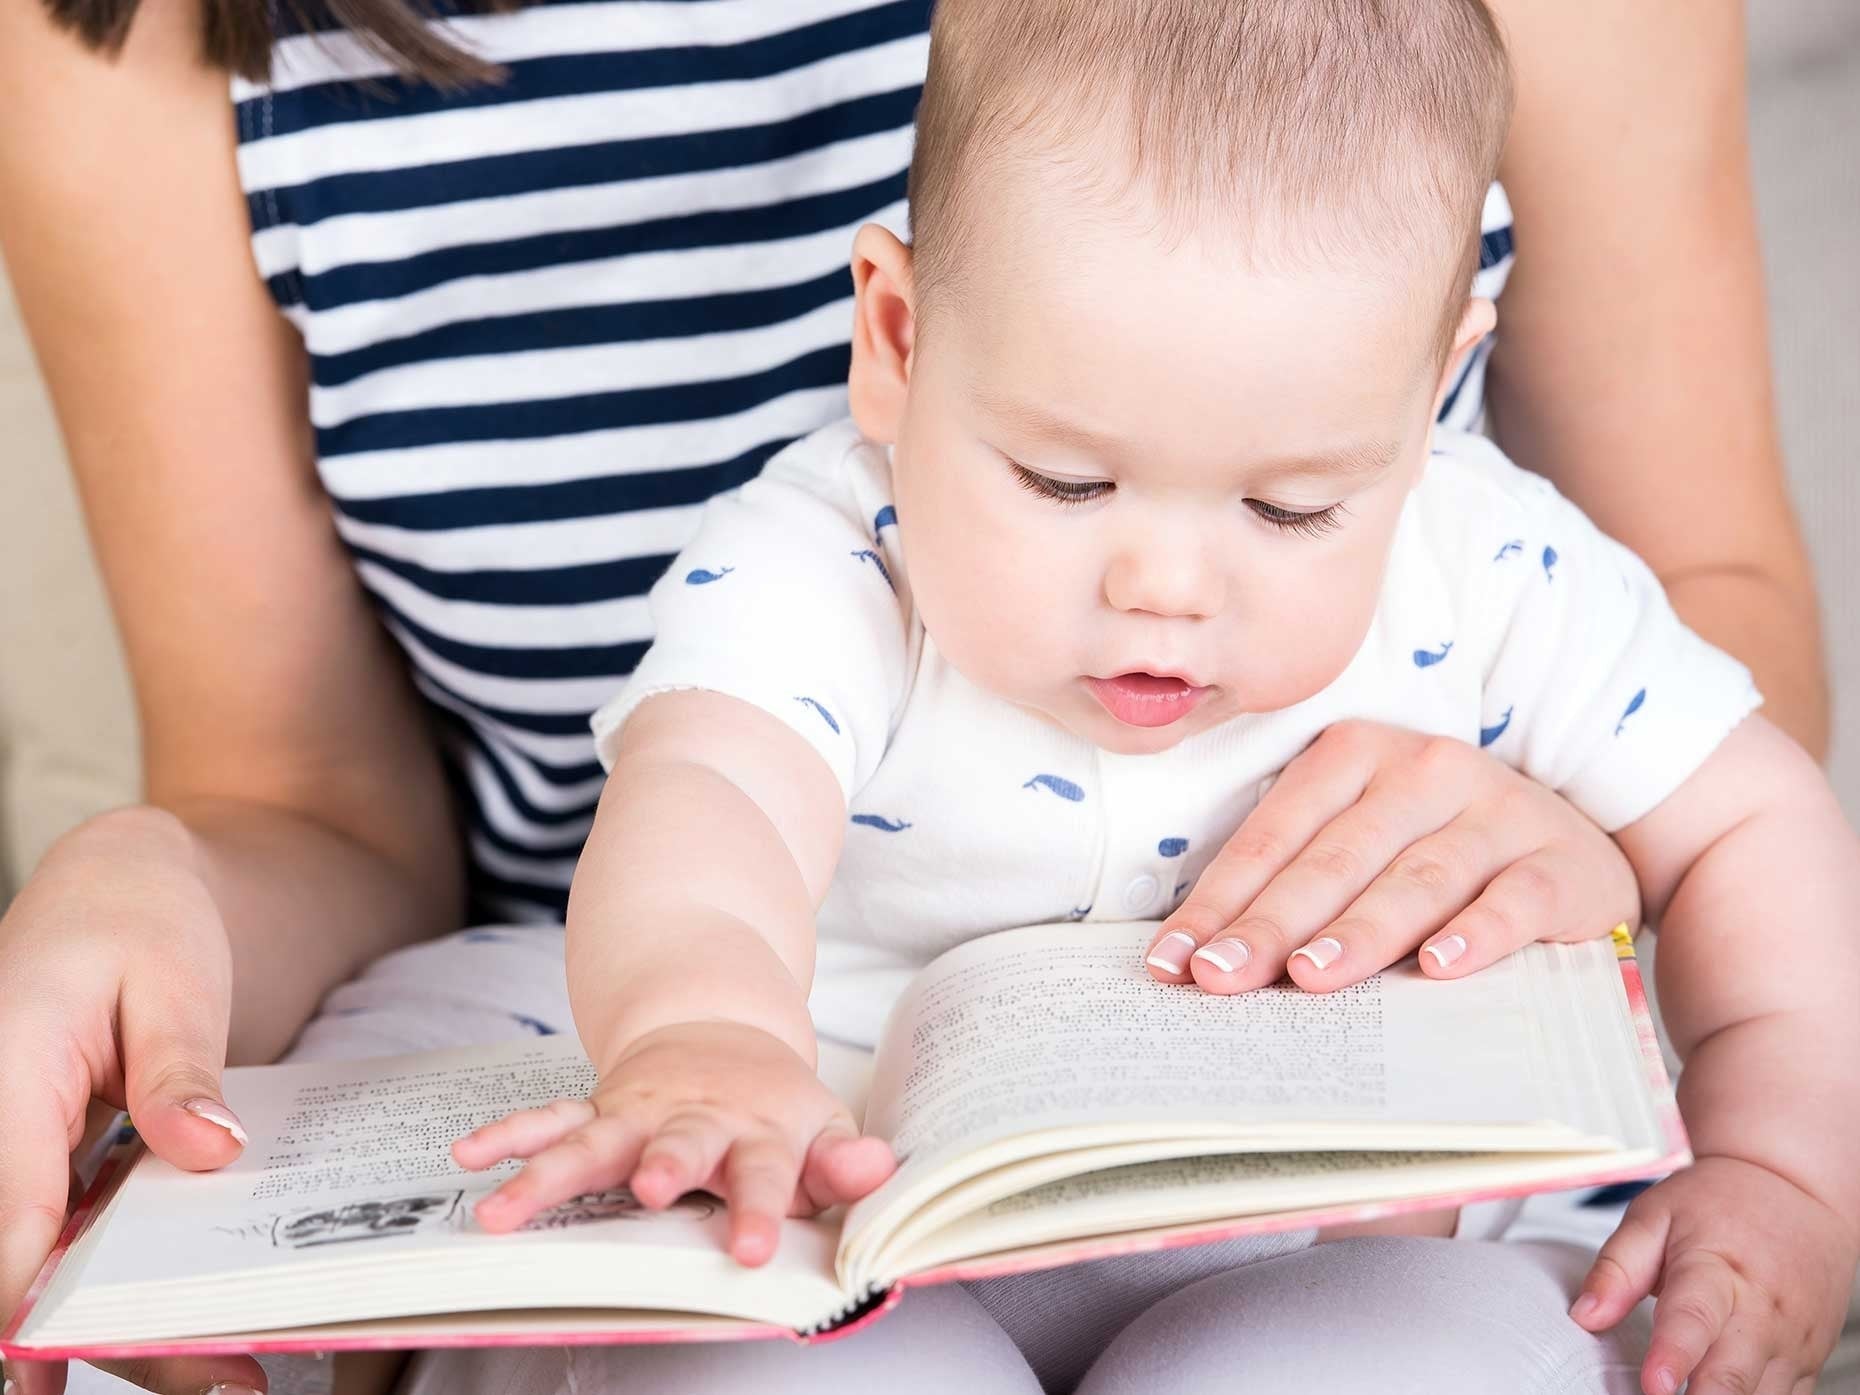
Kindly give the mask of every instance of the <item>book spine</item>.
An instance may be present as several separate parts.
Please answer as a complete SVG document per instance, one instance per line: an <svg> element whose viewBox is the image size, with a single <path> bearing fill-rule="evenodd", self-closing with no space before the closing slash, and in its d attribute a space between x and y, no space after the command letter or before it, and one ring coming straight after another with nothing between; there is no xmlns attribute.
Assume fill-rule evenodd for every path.
<svg viewBox="0 0 1860 1395"><path fill-rule="evenodd" d="M805 1341L814 1341L829 1337L857 1324L880 1309L890 1306L893 1295L891 1288L869 1284L862 1293L830 1314L819 1323L799 1329L797 1334Z"/></svg>

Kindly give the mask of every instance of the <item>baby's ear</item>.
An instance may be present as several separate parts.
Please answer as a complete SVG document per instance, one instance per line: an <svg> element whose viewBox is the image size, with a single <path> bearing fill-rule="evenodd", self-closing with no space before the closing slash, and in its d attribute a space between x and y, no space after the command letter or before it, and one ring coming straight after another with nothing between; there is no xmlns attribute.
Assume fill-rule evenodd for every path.
<svg viewBox="0 0 1860 1395"><path fill-rule="evenodd" d="M1493 329L1496 323L1496 306L1490 298L1476 297L1469 299L1463 312L1437 388L1431 420L1437 420L1443 403L1457 381L1461 367L1466 358Z"/></svg>
<svg viewBox="0 0 1860 1395"><path fill-rule="evenodd" d="M869 223L860 229L855 241L852 264L856 301L849 389L852 414L862 433L869 439L885 446L895 442L904 416L914 334L912 251L887 228Z"/></svg>

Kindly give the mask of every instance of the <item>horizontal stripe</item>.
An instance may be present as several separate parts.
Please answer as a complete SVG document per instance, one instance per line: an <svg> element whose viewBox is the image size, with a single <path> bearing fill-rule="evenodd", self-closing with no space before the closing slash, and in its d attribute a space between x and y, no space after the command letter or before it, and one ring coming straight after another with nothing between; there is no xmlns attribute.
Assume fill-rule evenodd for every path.
<svg viewBox="0 0 1860 1395"><path fill-rule="evenodd" d="M577 861L575 855L553 859L515 856L505 852L478 834L474 834L469 841L473 864L506 882L518 879L533 885L570 884Z"/></svg>
<svg viewBox="0 0 1860 1395"><path fill-rule="evenodd" d="M632 595L555 607L514 607L508 605L453 601L436 598L383 569L361 564L357 570L368 589L399 618L424 635L441 636L447 645L496 647L517 650L573 648L588 635L600 635L612 641L643 643L653 636L652 622L646 596ZM515 676L583 676L558 673L537 674L524 670ZM612 667L604 662L592 671L608 673ZM457 659L458 652L440 650Z"/></svg>
<svg viewBox="0 0 1860 1395"><path fill-rule="evenodd" d="M787 443L779 440L759 444L736 458L710 466L612 476L544 485L467 489L366 500L338 500L336 504L345 518L407 530L437 530L471 527L490 517L506 524L546 522L622 513L630 510L700 504L757 476L765 462Z"/></svg>
<svg viewBox="0 0 1860 1395"><path fill-rule="evenodd" d="M400 214L435 216L459 204L479 204L632 181L698 176L709 172L761 166L797 158L811 150L889 132L909 132L920 89L910 85L822 107L773 122L690 135L598 143L501 156L466 159L439 166L334 176L287 187L247 187L251 221L265 238L257 244L267 270L280 264L279 247L299 246L316 231L340 218Z"/></svg>
<svg viewBox="0 0 1860 1395"><path fill-rule="evenodd" d="M516 454L495 441L443 444L402 452L360 453L318 462L325 490L346 505L374 499L524 485L535 486L656 470L701 469L708 458L744 456L763 442L797 438L847 415L847 393L842 384L784 394L740 412L701 421L651 425L536 440Z"/></svg>
<svg viewBox="0 0 1860 1395"><path fill-rule="evenodd" d="M625 256L484 278L472 278L382 300L302 311L292 317L301 324L312 360L426 332L511 315L772 289L846 269L857 222L798 237ZM867 213L860 221L878 222L902 237L909 227L906 205L900 200Z"/></svg>
<svg viewBox="0 0 1860 1395"><path fill-rule="evenodd" d="M499 763L477 741L475 732L467 731L467 737L474 741L464 767L472 792L488 823L504 830L507 835L526 843L546 838L565 838L571 827L578 831L586 827L591 816L595 798L561 807L538 808L531 804Z"/></svg>
<svg viewBox="0 0 1860 1395"><path fill-rule="evenodd" d="M592 737L586 717L568 717L566 723L573 735L543 735L502 720L455 697L421 674L416 673L413 680L424 698L445 711L485 731L505 748L537 764L539 769L569 772L563 779L593 778L600 765L595 757ZM545 721L562 720L547 717Z"/></svg>
<svg viewBox="0 0 1860 1395"><path fill-rule="evenodd" d="M314 277L339 266L398 261L451 247L479 245L547 230L561 232L632 225L678 210L748 208L869 184L908 166L913 145L909 126L888 124L884 129L854 134L822 132L832 138L815 147L764 161L737 163L718 169L618 180L611 164L600 182L559 184L540 190L402 209L333 213L307 228L291 225L264 228L252 239L262 275L270 276L288 268Z"/></svg>
<svg viewBox="0 0 1860 1395"><path fill-rule="evenodd" d="M577 47L534 57L518 57L501 41L493 52L505 71L503 80L456 90L392 74L361 84L341 75L321 83L289 87L270 94L270 129L279 135L329 125L400 119L601 90L617 92L742 82L790 71L829 57L928 32L928 0L893 0L807 21L805 15L784 15L784 19L804 21L757 38L726 44L697 40L689 32L667 35L669 42L645 47L630 43L609 50L588 34ZM247 108L268 98L256 91L240 105Z"/></svg>
<svg viewBox="0 0 1860 1395"><path fill-rule="evenodd" d="M617 676L631 673L647 647L646 639L549 647L527 647L470 643L450 638L420 624L377 594L376 600L388 614L392 631L415 639L427 653L481 678L551 682L559 680L604 680L618 686Z"/></svg>
<svg viewBox="0 0 1860 1395"><path fill-rule="evenodd" d="M850 347L843 343L819 349L766 371L716 381L617 391L564 399L544 398L485 406L456 406L366 416L316 432L317 452L325 458L355 451L378 451L468 440L499 440L512 442L570 432L601 430L656 422L696 420L737 411L781 393L844 382L850 366Z"/></svg>
<svg viewBox="0 0 1860 1395"><path fill-rule="evenodd" d="M767 205L674 215L621 226L538 233L499 242L441 249L392 262L358 263L299 278L303 300L315 310L357 301L396 297L464 278L485 278L548 267L561 267L619 257L715 245L772 241L855 225L905 195L906 171L902 167L883 177L852 187Z"/></svg>
<svg viewBox="0 0 1860 1395"><path fill-rule="evenodd" d="M606 676L550 682L528 681L492 676L455 664L432 651L391 617L383 622L420 672L437 681L471 705L506 712L569 715L585 725L587 717L615 693L631 669L631 664Z"/></svg>
<svg viewBox="0 0 1860 1395"><path fill-rule="evenodd" d="M567 740L572 736L586 738L591 748L593 739L588 725L593 708L576 708L564 711L517 711L495 708L449 692L428 670L415 666L414 681L417 687L437 704L455 711L467 710L473 714L471 720L480 724L489 723L501 730L520 730ZM616 689L608 689L595 699L597 704L606 701Z"/></svg>
<svg viewBox="0 0 1860 1395"><path fill-rule="evenodd" d="M604 563L562 567L541 567L451 572L434 569L352 546L358 565L372 565L401 576L439 598L520 606L566 606L586 597L644 593L674 560L672 551Z"/></svg>
<svg viewBox="0 0 1860 1395"><path fill-rule="evenodd" d="M754 80L627 91L602 91L482 108L451 108L383 123L362 122L325 126L243 142L236 155L242 182L247 191L295 185L340 174L409 169L525 152L664 136L685 137L789 119L800 112L921 84L926 66L928 35L913 35ZM380 131L380 139L356 139L358 126Z"/></svg>
<svg viewBox="0 0 1860 1395"><path fill-rule="evenodd" d="M467 731L467 739L502 777L500 783L518 802L519 811L526 819L553 818L559 813L578 810L585 816L591 811L598 798L606 777L597 762L576 781L550 779L539 767L503 747L474 723Z"/></svg>
<svg viewBox="0 0 1860 1395"><path fill-rule="evenodd" d="M504 63L588 51L615 53L698 43L728 45L754 41L787 27L871 7L882 0L765 0L672 0L671 4L637 0L583 3L533 5L504 15L450 15L431 24L437 34L457 46ZM233 79L234 100L248 102L268 90L284 91L343 80L392 78L395 68L361 40L346 31L286 37L274 44L272 72L267 83Z"/></svg>
<svg viewBox="0 0 1860 1395"><path fill-rule="evenodd" d="M805 314L741 331L652 341L612 343L473 356L404 365L367 376L337 388L311 388L310 407L313 424L326 428L370 414L442 409L470 405L491 408L514 401L527 406L556 399L584 398L624 382L635 393L769 371L812 353L846 345L854 315L851 295L819 306Z"/></svg>

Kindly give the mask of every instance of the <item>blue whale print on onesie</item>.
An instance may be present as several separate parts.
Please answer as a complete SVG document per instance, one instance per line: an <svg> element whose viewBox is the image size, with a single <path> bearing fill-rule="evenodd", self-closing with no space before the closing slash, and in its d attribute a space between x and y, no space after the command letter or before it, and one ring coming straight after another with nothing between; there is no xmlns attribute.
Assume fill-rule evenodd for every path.
<svg viewBox="0 0 1860 1395"><path fill-rule="evenodd" d="M1416 650L1412 655L1415 667L1425 669L1439 664L1447 658L1453 647L1453 642L1445 642L1437 653L1425 650Z"/></svg>
<svg viewBox="0 0 1860 1395"><path fill-rule="evenodd" d="M1553 547L1547 546L1542 551L1542 565L1547 580L1554 581L1554 569L1559 559L1559 555Z"/></svg>
<svg viewBox="0 0 1860 1395"><path fill-rule="evenodd" d="M897 514L894 506L886 505L880 509L874 517L873 526L873 531L875 538L888 526L895 526L897 522Z"/></svg>
<svg viewBox="0 0 1860 1395"><path fill-rule="evenodd" d="M871 561L890 588L895 592L896 588L883 559L876 551L869 549L854 550L850 555L857 559Z"/></svg>
<svg viewBox="0 0 1860 1395"><path fill-rule="evenodd" d="M1187 851L1189 844L1188 839L1180 837L1168 837L1158 841L1157 850L1159 855L1166 858L1173 858L1181 856Z"/></svg>
<svg viewBox="0 0 1860 1395"><path fill-rule="evenodd" d="M1505 542L1499 549L1492 559L1495 562L1504 560L1511 556L1521 554L1524 545L1522 539L1513 539Z"/></svg>
<svg viewBox="0 0 1860 1395"><path fill-rule="evenodd" d="M805 696L797 696L795 700L808 706L817 712L836 735L841 734L841 729L838 723L828 709L815 699Z"/></svg>
<svg viewBox="0 0 1860 1395"><path fill-rule="evenodd" d="M1084 790L1078 784L1055 775L1042 773L1036 775L1022 785L1023 789L1045 788L1066 801L1077 803L1084 800Z"/></svg>
<svg viewBox="0 0 1860 1395"><path fill-rule="evenodd" d="M694 569L686 574L685 580L687 585L698 586L710 584L718 581L735 570L733 567L724 567L719 570L712 571L701 568Z"/></svg>
<svg viewBox="0 0 1860 1395"><path fill-rule="evenodd" d="M889 819L883 816L872 814L852 814L850 820L854 824L872 828L889 833L893 833L909 829L913 825L907 821Z"/></svg>
<svg viewBox="0 0 1860 1395"><path fill-rule="evenodd" d="M1644 704L1648 691L1642 687L1631 699L1615 729L1614 734L1618 737L1621 733L1628 719L1641 709Z"/></svg>
<svg viewBox="0 0 1860 1395"><path fill-rule="evenodd" d="M1515 708L1508 707L1499 721L1493 726L1481 728L1479 744L1481 748L1489 747L1500 738L1508 728Z"/></svg>
<svg viewBox="0 0 1860 1395"><path fill-rule="evenodd" d="M511 1018L529 1031L539 1036L550 1036L556 1034L556 1029L532 1017L512 1012Z"/></svg>

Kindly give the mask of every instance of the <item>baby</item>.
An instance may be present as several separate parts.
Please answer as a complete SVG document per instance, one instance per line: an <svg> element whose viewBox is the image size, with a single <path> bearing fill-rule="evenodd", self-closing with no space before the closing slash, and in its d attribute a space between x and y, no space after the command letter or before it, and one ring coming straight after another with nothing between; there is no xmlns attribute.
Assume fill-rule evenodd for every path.
<svg viewBox="0 0 1860 1395"><path fill-rule="evenodd" d="M1860 1214L1856 845L1816 765L1760 716L1748 673L1679 624L1648 569L1482 438L1435 428L1440 405L1495 317L1471 292L1482 206L1505 136L1511 92L1502 41L1479 0L941 0L910 179L913 243L870 225L857 237L850 419L791 445L743 490L717 499L651 599L658 639L623 692L594 719L610 778L571 893L567 963L578 1031L601 1076L593 1097L511 1117L456 1145L466 1166L530 1159L477 1213L500 1231L571 1195L625 1183L649 1207L703 1187L727 1199L735 1257L765 1262L783 1215L854 1200L887 1176L893 1159L815 1078L816 1034L869 1045L910 972L955 943L1008 925L1169 917L1285 763L1333 723L1371 718L1482 746L1562 794L1620 840L1663 935L1659 964L1667 1026L1688 1061L1679 1090L1699 1163L1637 1200L1588 1279L1573 1316L1598 1331L1660 1291L1645 1387L1787 1390L1826 1356L1853 1271ZM1278 974L1241 932L1175 915L1148 950L1155 975L1216 993L1244 991ZM1290 973L1315 991L1349 980L1348 914L1292 957ZM1429 947L1441 968L1465 949L1448 927Z"/></svg>

